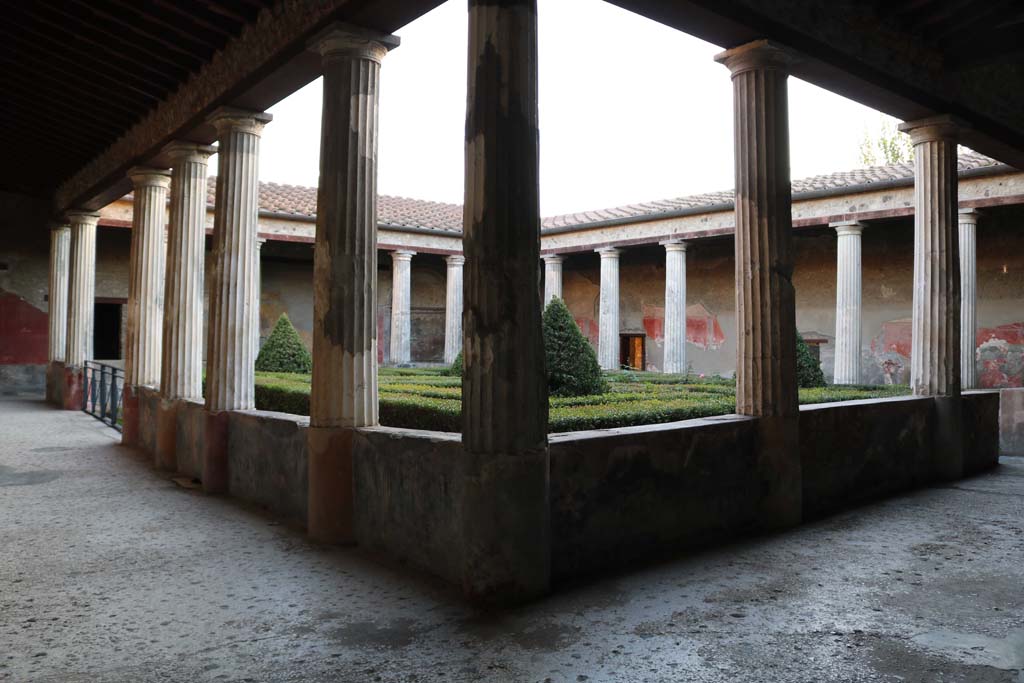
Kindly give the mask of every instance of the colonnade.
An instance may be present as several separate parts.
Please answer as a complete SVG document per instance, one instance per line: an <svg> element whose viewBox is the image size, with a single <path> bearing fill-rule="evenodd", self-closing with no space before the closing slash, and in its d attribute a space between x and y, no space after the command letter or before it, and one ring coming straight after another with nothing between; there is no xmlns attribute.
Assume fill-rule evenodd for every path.
<svg viewBox="0 0 1024 683"><path fill-rule="evenodd" d="M469 44L463 257L449 259L448 331L459 330L455 310L460 309L464 365L458 517L463 588L470 595L502 594L508 600L544 593L550 583L548 409L541 317L543 302L561 291L559 258L544 260L550 281L541 292L536 0L469 0ZM378 424L376 293L377 269L377 112L381 62L399 40L358 27L335 25L310 42L322 58L324 98L314 260L313 370L308 439L308 530L318 541L349 542L355 540L353 470L360 429ZM734 97L737 350L736 411L756 422L758 475L765 491L759 517L765 527L789 526L801 518L787 87L791 53L767 41L755 41L717 56L731 72ZM133 169L136 187L129 314L131 397L138 382L158 383L165 400L197 399L200 358L193 352L202 322L202 207L208 149L179 142L172 148L170 182L165 169ZM218 132L219 153L208 324L202 481L207 492L227 489L227 413L254 408L254 374L259 140L270 115L223 108L209 119ZM957 395L960 389L960 276L956 235L956 125L947 119L906 124L916 147L915 263L913 388L917 395ZM65 364L73 369L90 357L97 214L72 212ZM667 243L666 311L673 369L685 369L685 244ZM601 256L601 364L618 366L618 249L603 248ZM409 252L394 253L392 358L399 363L409 355ZM858 281L860 231L842 225L843 252L843 315L859 315ZM171 192L170 245L162 282L160 224L168 184ZM856 348L859 323L843 326L846 348ZM63 262L64 233L53 237L55 269ZM173 447L159 462L173 468ZM158 420L158 430L170 429L173 420Z"/></svg>

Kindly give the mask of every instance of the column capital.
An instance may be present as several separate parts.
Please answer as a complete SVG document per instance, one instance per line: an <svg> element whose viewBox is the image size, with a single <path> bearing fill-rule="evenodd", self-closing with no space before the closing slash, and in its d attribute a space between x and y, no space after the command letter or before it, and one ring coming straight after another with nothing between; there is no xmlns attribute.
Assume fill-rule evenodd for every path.
<svg viewBox="0 0 1024 683"><path fill-rule="evenodd" d="M559 264L563 262L565 258L563 255L555 254L546 254L541 256L542 260L543 260L547 263L555 264Z"/></svg>
<svg viewBox="0 0 1024 683"><path fill-rule="evenodd" d="M392 261L411 261L411 259L417 252L409 250L396 250L391 252Z"/></svg>
<svg viewBox="0 0 1024 683"><path fill-rule="evenodd" d="M714 60L726 66L734 77L742 73L756 69L772 69L788 73L791 66L798 60L794 52L774 42L765 39L761 39L723 51L715 55Z"/></svg>
<svg viewBox="0 0 1024 683"><path fill-rule="evenodd" d="M961 132L970 127L959 119L950 115L940 115L904 122L898 125L899 131L909 134L914 145L934 141L941 141L958 142Z"/></svg>
<svg viewBox="0 0 1024 683"><path fill-rule="evenodd" d="M958 222L962 224L977 224L981 214L978 209L972 208L962 208L958 210Z"/></svg>
<svg viewBox="0 0 1024 683"><path fill-rule="evenodd" d="M69 223L75 225L81 225L94 226L98 223L100 216L98 212L83 210L73 210L66 213L66 218Z"/></svg>
<svg viewBox="0 0 1024 683"><path fill-rule="evenodd" d="M686 242L681 240L666 240L659 243L666 248L666 252L685 252L688 246Z"/></svg>
<svg viewBox="0 0 1024 683"><path fill-rule="evenodd" d="M228 107L220 107L209 116L208 121L216 130L219 136L231 131L236 130L260 136L265 125L273 120L273 116L265 112L258 112Z"/></svg>
<svg viewBox="0 0 1024 683"><path fill-rule="evenodd" d="M269 240L267 238L257 237L255 242L256 248L258 251L262 249L263 245Z"/></svg>
<svg viewBox="0 0 1024 683"><path fill-rule="evenodd" d="M838 236L851 235L860 236L866 226L866 224L860 221L852 220L847 221L830 222L828 226L836 230Z"/></svg>
<svg viewBox="0 0 1024 683"><path fill-rule="evenodd" d="M617 248L611 247L604 247L593 250L599 254L602 259L609 258L614 259L618 259L621 252L621 250Z"/></svg>
<svg viewBox="0 0 1024 683"><path fill-rule="evenodd" d="M400 37L389 34L381 33L350 24L336 23L328 27L312 38L308 43L311 50L319 52L325 61L337 58L347 58L364 59L380 63L387 53L400 45Z"/></svg>
<svg viewBox="0 0 1024 683"><path fill-rule="evenodd" d="M130 169L126 174L131 181L134 188L147 187L159 187L168 188L170 185L170 172L165 169L138 166Z"/></svg>
<svg viewBox="0 0 1024 683"><path fill-rule="evenodd" d="M446 261L449 266L462 266L465 261L465 257L462 255L450 255L446 257Z"/></svg>
<svg viewBox="0 0 1024 683"><path fill-rule="evenodd" d="M202 163L207 163L210 156L216 153L218 149L214 146L184 141L173 141L163 148L162 152L168 159L173 166L183 162Z"/></svg>

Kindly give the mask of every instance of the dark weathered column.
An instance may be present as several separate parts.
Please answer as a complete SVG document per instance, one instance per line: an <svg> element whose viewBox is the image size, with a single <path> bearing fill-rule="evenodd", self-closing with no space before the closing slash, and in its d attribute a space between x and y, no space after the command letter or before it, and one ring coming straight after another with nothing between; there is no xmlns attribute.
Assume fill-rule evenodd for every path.
<svg viewBox="0 0 1024 683"><path fill-rule="evenodd" d="M164 150L172 166L167 255L165 273L165 301L162 329L163 338L160 388L161 399L158 411L155 460L158 467L172 471L176 469L177 408L181 400L202 401L203 312L208 160L216 148L187 142L174 142Z"/></svg>
<svg viewBox="0 0 1024 683"><path fill-rule="evenodd" d="M160 377L166 244L165 239L167 192L170 182L170 173L164 170L148 168L134 168L128 173L133 185L133 212L129 270L123 403L122 443L132 446L137 445L139 428L138 388L144 386L158 386Z"/></svg>
<svg viewBox="0 0 1024 683"><path fill-rule="evenodd" d="M798 405L795 358L796 340L791 233L792 229L787 87L789 54L763 39L720 53L715 59L731 69L734 98L736 312L738 330L736 383L737 413L759 417L759 466L765 486L762 521L769 528L799 523L801 511L801 488L797 425Z"/></svg>
<svg viewBox="0 0 1024 683"><path fill-rule="evenodd" d="M254 330L255 282L254 278L258 216L258 197L259 143L263 126L272 119L269 114L221 109L210 120L217 130L219 167L215 199L212 273L210 291L205 400L207 412L202 479L206 492L225 492L228 486L227 451L227 411L253 409L255 405L254 388Z"/></svg>
<svg viewBox="0 0 1024 683"><path fill-rule="evenodd" d="M960 126L950 117L941 116L902 123L899 129L910 134L915 154L915 226L912 323L911 388L916 396L935 396L935 442L936 470L940 477L950 479L961 477L963 468L962 413L960 398L960 272L958 241L958 192L957 147Z"/></svg>
<svg viewBox="0 0 1024 683"><path fill-rule="evenodd" d="M49 272L48 309L49 334L48 341L48 359L46 389L46 401L54 403L61 402L61 390L64 380L64 364L67 340L69 269L70 249L70 227L64 223L52 226L50 234L51 239Z"/></svg>
<svg viewBox="0 0 1024 683"><path fill-rule="evenodd" d="M549 583L549 550L547 425L548 406L541 318L538 156L537 42L536 0L469 0L469 50L465 169L464 238L465 272L464 311L463 444L466 460L463 507L464 588L470 595L503 600L520 599L547 591Z"/></svg>
<svg viewBox="0 0 1024 683"><path fill-rule="evenodd" d="M78 410L82 408L84 384L83 368L85 360L91 360L93 355L93 342L96 246L96 233L99 214L82 211L68 212L67 218L71 226L69 288L67 312L68 316L63 397L65 409Z"/></svg>
<svg viewBox="0 0 1024 683"><path fill-rule="evenodd" d="M378 90L381 62L388 50L399 43L395 37L339 25L314 41L313 46L323 57L323 99L320 166L314 262L313 374L310 410L308 531L314 539L325 542L349 542L353 541L353 429L378 424L376 306L377 252L377 154Z"/></svg>

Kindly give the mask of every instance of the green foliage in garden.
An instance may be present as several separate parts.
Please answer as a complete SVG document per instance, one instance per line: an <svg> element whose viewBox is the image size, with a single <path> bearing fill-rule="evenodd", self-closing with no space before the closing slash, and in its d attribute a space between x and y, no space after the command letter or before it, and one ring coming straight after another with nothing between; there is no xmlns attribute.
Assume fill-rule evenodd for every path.
<svg viewBox="0 0 1024 683"><path fill-rule="evenodd" d="M812 354L809 347L803 339L799 332L796 332L796 363L798 388L804 388L823 387L827 385L819 363Z"/></svg>
<svg viewBox="0 0 1024 683"><path fill-rule="evenodd" d="M463 352L459 350L459 352L451 365L447 370L448 375L462 378L461 377L463 373Z"/></svg>
<svg viewBox="0 0 1024 683"><path fill-rule="evenodd" d="M312 361L310 353L306 348L287 315L282 313L273 330L261 349L256 360L255 367L256 371L296 373L310 373L312 368Z"/></svg>
<svg viewBox="0 0 1024 683"><path fill-rule="evenodd" d="M697 380L680 375L675 376L641 372L629 373L631 381L622 373L608 373L609 392L600 395L550 397L549 432L557 432L608 428L659 423L733 413L735 409L734 385L732 380L717 378ZM448 376L445 369L415 368L384 368L379 371L379 407L381 424L397 427L456 432L461 430L461 378ZM256 401L258 409L309 415L310 376L304 374L260 372L256 377ZM897 396L909 393L908 386L830 386L800 390L800 402L804 404Z"/></svg>
<svg viewBox="0 0 1024 683"><path fill-rule="evenodd" d="M594 350L582 333L562 299L554 296L545 309L543 315L543 330L549 392L551 396L580 396L602 394L608 389Z"/></svg>

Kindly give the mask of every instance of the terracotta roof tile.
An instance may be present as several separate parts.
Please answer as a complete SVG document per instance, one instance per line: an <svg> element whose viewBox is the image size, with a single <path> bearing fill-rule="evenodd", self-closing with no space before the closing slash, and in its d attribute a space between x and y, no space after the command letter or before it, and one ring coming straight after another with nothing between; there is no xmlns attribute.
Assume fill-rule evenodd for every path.
<svg viewBox="0 0 1024 683"><path fill-rule="evenodd" d="M668 212L727 204L733 201L733 191L729 190L647 202L549 217L542 219L542 229L569 227L609 220L647 217ZM378 212L381 225L418 228L458 234L462 231L462 205L383 195L378 197ZM824 174L796 180L792 184L794 194L842 188L857 188L876 183L913 177L913 164L901 163ZM260 207L263 211L308 218L315 217L317 188L266 182L260 183ZM958 156L959 171L1000 165L996 160L966 149ZM212 205L215 193L215 176L208 180L208 203Z"/></svg>

